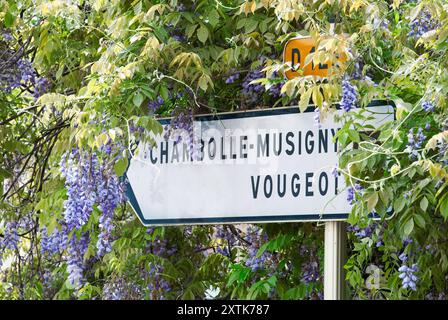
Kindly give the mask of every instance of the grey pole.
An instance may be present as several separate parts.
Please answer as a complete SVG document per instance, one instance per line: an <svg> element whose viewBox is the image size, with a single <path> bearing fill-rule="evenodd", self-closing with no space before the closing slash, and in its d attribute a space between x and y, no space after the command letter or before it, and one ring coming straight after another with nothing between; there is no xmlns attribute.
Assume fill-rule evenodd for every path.
<svg viewBox="0 0 448 320"><path fill-rule="evenodd" d="M345 293L345 273L343 268L346 258L346 233L345 222L340 221L325 222L324 267L324 300L341 300L346 298Z"/></svg>

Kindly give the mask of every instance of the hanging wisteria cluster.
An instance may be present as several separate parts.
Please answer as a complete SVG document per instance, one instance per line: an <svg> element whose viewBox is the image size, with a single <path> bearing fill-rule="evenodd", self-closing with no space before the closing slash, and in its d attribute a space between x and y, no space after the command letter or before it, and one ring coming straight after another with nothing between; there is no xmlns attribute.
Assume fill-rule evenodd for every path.
<svg viewBox="0 0 448 320"><path fill-rule="evenodd" d="M163 265L154 261L151 261L148 266L149 270L145 277L147 278L148 284L147 288L149 296L151 300L165 300L166 297L165 294L170 291L170 284L167 280L163 275ZM156 229L152 228L148 228L146 231L147 234L151 236L151 241L147 241L147 252L160 258L165 259L174 255L177 251L177 246L173 245L170 245L167 239L163 239L159 234L155 234Z"/></svg>
<svg viewBox="0 0 448 320"><path fill-rule="evenodd" d="M439 141L437 145L439 151L437 156L437 160L441 163L446 166L448 166L448 143L445 141Z"/></svg>
<svg viewBox="0 0 448 320"><path fill-rule="evenodd" d="M0 248L4 250L8 249L9 250L16 250L19 241L19 237L17 227L17 222L13 221L5 223L5 227L4 230L3 237L0 241Z"/></svg>
<svg viewBox="0 0 448 320"><path fill-rule="evenodd" d="M87 233L82 233L78 239L77 235L73 235L70 239L67 251L67 266L68 280L71 285L78 288L82 285L83 279L83 274L85 266L84 257L89 245L89 233L85 232Z"/></svg>
<svg viewBox="0 0 448 320"><path fill-rule="evenodd" d="M398 255L401 265L398 270L399 274L399 277L402 281L402 289L410 289L413 291L417 291L417 285L419 278L417 274L419 270L418 265L415 263L410 264L410 260L413 260L416 251L410 250L411 246L414 242L414 240L410 238L407 238L402 241L403 247L403 251ZM425 249L431 252L432 248L432 245L427 245ZM417 251L422 250L418 243L414 243L417 247Z"/></svg>
<svg viewBox="0 0 448 320"><path fill-rule="evenodd" d="M347 227L347 231L349 232L353 232L355 236L362 239L363 238L370 238L373 233L376 227L376 224L371 224L373 225L369 225L366 227L362 228L356 225L354 226L350 225Z"/></svg>
<svg viewBox="0 0 448 320"><path fill-rule="evenodd" d="M367 238L376 240L375 245L378 248L383 245L383 240L384 232L387 227L387 221L379 222L376 221L371 223L365 227L361 227L357 225L348 225L346 229L348 233L353 233L355 237L361 240Z"/></svg>
<svg viewBox="0 0 448 320"><path fill-rule="evenodd" d="M17 222L13 221L11 222L7 222L4 227L3 237L1 238L0 239L0 268L2 267L3 263L3 256L5 252L5 250L16 250L19 242L19 236L17 230Z"/></svg>
<svg viewBox="0 0 448 320"><path fill-rule="evenodd" d="M302 257L309 257L309 259L303 263L302 262L301 269L301 281L307 284L319 281L320 277L320 271L319 262L314 248L310 248L301 244L299 252Z"/></svg>
<svg viewBox="0 0 448 320"><path fill-rule="evenodd" d="M358 97L358 91L356 86L351 84L349 80L345 79L342 82L342 95L341 106L343 110L347 112L355 108L356 108L356 104Z"/></svg>
<svg viewBox="0 0 448 320"><path fill-rule="evenodd" d="M216 237L218 244L216 249L218 253L230 257L231 255L231 251L233 246L239 244L239 239L230 231L230 227L225 225L218 225L214 227L214 237Z"/></svg>
<svg viewBox="0 0 448 320"><path fill-rule="evenodd" d="M423 128L419 127L417 132L418 133L414 134L414 129L412 128L410 129L407 138L408 136L408 144L407 151L408 151L410 155L408 156L412 159L417 159L418 155L418 151L421 149L426 138L425 134L423 132Z"/></svg>
<svg viewBox="0 0 448 320"><path fill-rule="evenodd" d="M435 107L435 105L430 101L423 101L422 103L422 107L426 112L430 112L434 111Z"/></svg>
<svg viewBox="0 0 448 320"><path fill-rule="evenodd" d="M416 284L418 280L418 277L414 274L418 272L418 268L417 264L412 264L410 267L404 264L397 270L400 272L399 277L402 281L402 285L403 289L408 289L408 288L414 291L418 290ZM403 257L400 258L405 260L402 262L405 263L406 259Z"/></svg>
<svg viewBox="0 0 448 320"><path fill-rule="evenodd" d="M51 256L62 253L67 247L68 241L68 234L66 224L60 221L61 229L56 228L49 234L46 227L41 228L41 250L42 254L47 254Z"/></svg>
<svg viewBox="0 0 448 320"><path fill-rule="evenodd" d="M42 251L55 252L61 250L61 243L64 243L68 233L75 231L68 242L68 251L67 268L70 282L74 285L79 285L83 278L84 255L90 243L90 237L88 232L80 232L89 220L96 205L101 212L99 219L99 234L96 244L97 256L101 257L112 250L113 213L116 207L125 200L123 186L114 171L113 165L116 159L110 160L111 147L107 146L103 148L103 158L94 152L87 152L75 148L68 154L64 155L60 163L61 173L64 178L68 198L64 204L64 218L61 231L55 231L49 238L43 237ZM58 249L48 246L54 243L54 239L64 239L60 241Z"/></svg>
<svg viewBox="0 0 448 320"><path fill-rule="evenodd" d="M165 102L163 98L160 95L155 98L157 99L151 100L148 103L148 107L151 112L154 112L158 110L164 103Z"/></svg>
<svg viewBox="0 0 448 320"><path fill-rule="evenodd" d="M121 279L119 279L115 281L108 282L103 286L102 297L103 300L120 300L124 299L125 295L124 286L124 279L119 278Z"/></svg>
<svg viewBox="0 0 448 320"><path fill-rule="evenodd" d="M140 285L123 277L118 277L111 279L104 284L102 292L102 300L121 300L142 299L144 298L142 289Z"/></svg>
<svg viewBox="0 0 448 320"><path fill-rule="evenodd" d="M238 72L233 68L232 68L228 76L225 80L226 85L227 84L231 84L233 83L240 78L240 73Z"/></svg>
<svg viewBox="0 0 448 320"><path fill-rule="evenodd" d="M352 186L349 186L347 189L347 202L350 204L354 204L356 201L356 193L362 191L363 189L363 188L360 184L356 183Z"/></svg>
<svg viewBox="0 0 448 320"><path fill-rule="evenodd" d="M98 165L98 159L96 154L83 154L77 149L73 149L71 153L63 157L60 164L62 176L65 178L65 185L67 189L68 200L63 204L65 209L64 214L65 221L69 230L80 229L89 219L95 203L97 199L96 188L96 182L99 177L99 173L97 169Z"/></svg>
<svg viewBox="0 0 448 320"><path fill-rule="evenodd" d="M163 276L163 268L162 266L151 263L148 275L150 279L148 286L149 296L151 300L166 300L166 293L169 293L171 288L170 284Z"/></svg>
<svg viewBox="0 0 448 320"><path fill-rule="evenodd" d="M171 37L173 39L180 42L186 42L187 40L187 38L182 28L173 26L171 23L166 25L167 29L169 30L169 34ZM181 7L182 10L184 8L180 6L179 6L177 7Z"/></svg>
<svg viewBox="0 0 448 320"><path fill-rule="evenodd" d="M281 97L281 89L285 82L283 79L272 84L266 89L267 87L261 83L250 83L253 81L265 77L265 73L260 68L258 69L250 70L244 78L241 85L242 87L242 94L245 100L249 105L253 106L262 102L264 93L267 92L268 96L276 99ZM235 72L226 79L226 83L232 83L236 81L239 77L239 73ZM272 80L279 76L275 72L272 76ZM260 58L262 62L266 58Z"/></svg>
<svg viewBox="0 0 448 320"><path fill-rule="evenodd" d="M102 256L112 250L112 237L113 223L112 223L114 211L118 204L124 200L119 180L113 171L113 168L100 167L103 173L100 177L101 179L97 182L98 194L98 207L102 213L99 219L99 227L100 231L97 244L98 256Z"/></svg>
<svg viewBox="0 0 448 320"><path fill-rule="evenodd" d="M268 242L268 237L266 233L261 229L255 225L251 225L246 231L245 239L249 244L247 249L247 253L246 266L250 268L254 272L261 270L267 270L271 273L275 270L277 265L276 260L273 254L266 250L261 255L257 257L258 250L259 250L263 243Z"/></svg>
<svg viewBox="0 0 448 320"><path fill-rule="evenodd" d="M147 247L149 251L148 252L154 255L161 257L168 257L172 255L177 252L177 248L175 245L171 245L169 244L167 239L162 238L159 234L158 234L153 237L152 241L147 242ZM153 228L148 228L146 232L148 234L152 236L154 235L155 229Z"/></svg>
<svg viewBox="0 0 448 320"><path fill-rule="evenodd" d="M428 10L422 10L419 14L415 19L411 21L410 26L411 30L408 34L409 37L414 38L419 38L426 33L439 27L439 24L437 20L433 18L431 12Z"/></svg>
<svg viewBox="0 0 448 320"><path fill-rule="evenodd" d="M241 89L241 93L245 104L250 107L254 107L262 103L263 103L264 96L267 92L267 96L277 99L284 95L280 93L285 81L284 77L277 72L274 72L271 76L267 85L260 83L251 83L254 81L265 77L266 75L263 70L263 64L268 58L262 54L257 60L260 64L260 66L254 69L250 69L248 72L239 70L232 68L230 70L225 76L224 81L226 85L238 84L234 87ZM247 74L243 77L241 76L245 73ZM275 54L271 57L274 58Z"/></svg>
<svg viewBox="0 0 448 320"><path fill-rule="evenodd" d="M14 49L14 38L9 31L3 31L2 34L3 43L0 37L0 49L2 52L0 58L0 91L9 93L18 88L25 90L23 91L29 90L35 98L37 98L49 90L50 83L47 78L39 76L31 61L26 58L24 49L21 46L18 50Z"/></svg>
<svg viewBox="0 0 448 320"><path fill-rule="evenodd" d="M260 70L254 69L256 70L253 70L249 71L243 80L242 85L242 93L245 98L248 102L253 104L260 100L260 98L265 89L264 85L260 83L252 84L251 82L253 81L264 77L264 73Z"/></svg>

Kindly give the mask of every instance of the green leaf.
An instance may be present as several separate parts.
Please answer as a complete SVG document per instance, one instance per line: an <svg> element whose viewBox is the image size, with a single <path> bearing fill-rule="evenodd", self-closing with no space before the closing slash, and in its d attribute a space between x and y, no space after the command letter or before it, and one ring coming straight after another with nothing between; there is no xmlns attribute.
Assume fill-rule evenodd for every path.
<svg viewBox="0 0 448 320"><path fill-rule="evenodd" d="M107 133L106 132L102 132L96 139L95 142L97 146L99 148L106 144L109 140L109 137Z"/></svg>
<svg viewBox="0 0 448 320"><path fill-rule="evenodd" d="M348 137L349 137L347 132L345 129L344 131L340 130L340 134L341 133L338 137L338 139L342 146L346 146L345 145L347 142Z"/></svg>
<svg viewBox="0 0 448 320"><path fill-rule="evenodd" d="M271 276L268 280L267 278L267 282L271 287L275 287L277 282L277 277L275 275Z"/></svg>
<svg viewBox="0 0 448 320"><path fill-rule="evenodd" d="M204 75L202 75L199 79L198 84L200 88L204 91L206 91L208 86L207 77Z"/></svg>
<svg viewBox="0 0 448 320"><path fill-rule="evenodd" d="M247 19L245 26L245 32L248 33L249 33L253 31L257 28L259 22L254 19Z"/></svg>
<svg viewBox="0 0 448 320"><path fill-rule="evenodd" d="M239 274L239 281L242 282L246 280L251 270L248 268L244 268L246 269L242 269Z"/></svg>
<svg viewBox="0 0 448 320"><path fill-rule="evenodd" d="M197 36L199 40L203 43L205 43L206 42L209 35L209 32L207 28L203 25L198 29L197 34Z"/></svg>
<svg viewBox="0 0 448 320"><path fill-rule="evenodd" d="M140 107L144 99L144 96L139 92L135 94L134 93L133 102L136 107Z"/></svg>
<svg viewBox="0 0 448 320"><path fill-rule="evenodd" d="M413 230L414 226L414 222L412 218L408 220L403 227L403 231L405 236L409 236Z"/></svg>
<svg viewBox="0 0 448 320"><path fill-rule="evenodd" d="M262 246L261 246L257 252L256 257L257 258L259 258L266 250L269 245L269 242L264 243Z"/></svg>
<svg viewBox="0 0 448 320"><path fill-rule="evenodd" d="M215 10L217 9L212 9L208 14L209 23L214 27L218 24L219 20L219 13Z"/></svg>
<svg viewBox="0 0 448 320"><path fill-rule="evenodd" d="M8 178L12 177L12 174L8 171L2 168L0 168L0 178Z"/></svg>
<svg viewBox="0 0 448 320"><path fill-rule="evenodd" d="M13 23L14 23L15 17L9 12L7 12L4 17L4 24L6 28L8 28L12 27Z"/></svg>
<svg viewBox="0 0 448 320"><path fill-rule="evenodd" d="M235 281L237 282L241 282L245 280L250 270L249 268L245 268L238 264L234 264L232 268L235 270L231 272L231 273L227 283L227 287L230 287Z"/></svg>
<svg viewBox="0 0 448 320"><path fill-rule="evenodd" d="M58 70L55 75L56 76L56 80L57 79L61 78L62 75L65 67L65 64L61 63L58 69Z"/></svg>
<svg viewBox="0 0 448 320"><path fill-rule="evenodd" d="M168 88L164 85L163 84L160 88L160 94L165 101L168 100L169 100L169 95Z"/></svg>
<svg viewBox="0 0 448 320"><path fill-rule="evenodd" d="M185 32L188 38L191 38L193 35L197 27L197 25L195 24L193 25L188 25L190 26L186 27L186 31Z"/></svg>
<svg viewBox="0 0 448 320"><path fill-rule="evenodd" d="M193 290L187 289L184 293L182 297L182 300L194 300L195 297L193 292L191 291Z"/></svg>
<svg viewBox="0 0 448 320"><path fill-rule="evenodd" d="M406 203L405 198L401 196L397 198L396 198L394 202L394 212L397 213L401 212L403 209Z"/></svg>
<svg viewBox="0 0 448 320"><path fill-rule="evenodd" d="M360 138L359 134L356 130L350 129L349 131L348 129L348 134L350 138L353 142L358 142L358 143L360 142Z"/></svg>
<svg viewBox="0 0 448 320"><path fill-rule="evenodd" d="M122 176L125 172L128 166L129 161L128 160L126 157L122 157L122 158L118 160L114 166L114 169L115 171L118 176Z"/></svg>
<svg viewBox="0 0 448 320"><path fill-rule="evenodd" d="M45 199L41 199L36 205L34 209L36 211L42 210L42 209L46 208L47 202L48 201L44 198Z"/></svg>
<svg viewBox="0 0 448 320"><path fill-rule="evenodd" d="M415 215L414 218L414 220L417 226L423 229L425 228L426 223L424 218L420 215Z"/></svg>
<svg viewBox="0 0 448 320"><path fill-rule="evenodd" d="M448 218L448 197L446 193L445 195L442 199L440 203L440 210L441 214L444 218L446 221Z"/></svg>
<svg viewBox="0 0 448 320"><path fill-rule="evenodd" d="M423 197L420 202L420 207L423 211L427 211L426 210L428 206L428 201L426 197Z"/></svg>
<svg viewBox="0 0 448 320"><path fill-rule="evenodd" d="M299 104L299 108L302 113L303 112L308 108L309 104L309 100L311 96L312 90L310 87L300 98ZM292 96L292 93L291 94Z"/></svg>
<svg viewBox="0 0 448 320"><path fill-rule="evenodd" d="M247 18L246 20L246 18L243 18L239 20L238 21L236 25L236 29L240 29L243 28L246 23Z"/></svg>
<svg viewBox="0 0 448 320"><path fill-rule="evenodd" d="M376 205L378 201L378 193L376 192L374 192L368 197L367 202L367 206L368 212L372 212L375 208Z"/></svg>
<svg viewBox="0 0 448 320"><path fill-rule="evenodd" d="M132 239L135 239L139 236L140 232L140 228L136 228L133 232L132 237Z"/></svg>
<svg viewBox="0 0 448 320"><path fill-rule="evenodd" d="M321 92L320 91L320 87L314 87L312 93L312 97L313 103L317 105L318 107L322 107L323 103L323 96Z"/></svg>

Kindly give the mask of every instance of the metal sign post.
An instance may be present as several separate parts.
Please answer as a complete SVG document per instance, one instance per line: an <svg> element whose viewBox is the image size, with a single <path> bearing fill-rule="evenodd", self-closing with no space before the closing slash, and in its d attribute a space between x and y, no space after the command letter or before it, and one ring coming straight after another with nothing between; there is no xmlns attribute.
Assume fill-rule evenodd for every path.
<svg viewBox="0 0 448 320"><path fill-rule="evenodd" d="M345 299L345 273L343 268L346 257L346 233L345 222L341 221L325 222L324 267L324 300L340 300Z"/></svg>

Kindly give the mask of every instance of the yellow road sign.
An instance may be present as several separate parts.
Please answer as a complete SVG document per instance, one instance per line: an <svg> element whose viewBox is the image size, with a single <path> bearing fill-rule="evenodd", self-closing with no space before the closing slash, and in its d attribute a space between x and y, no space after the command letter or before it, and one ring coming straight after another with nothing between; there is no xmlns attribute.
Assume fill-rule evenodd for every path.
<svg viewBox="0 0 448 320"><path fill-rule="evenodd" d="M302 76L312 75L316 76L325 77L328 75L328 70L331 65L331 62L323 63L319 63L316 67L312 61L305 66L305 60L307 56L311 53L315 52L316 48L316 44L312 37L301 37L290 39L286 44L283 53L283 62L291 65L291 69L285 72L286 78L291 79L295 77ZM299 64L300 64L297 70L293 68ZM303 70L303 75L298 72L299 70ZM342 61L344 59L339 59Z"/></svg>

